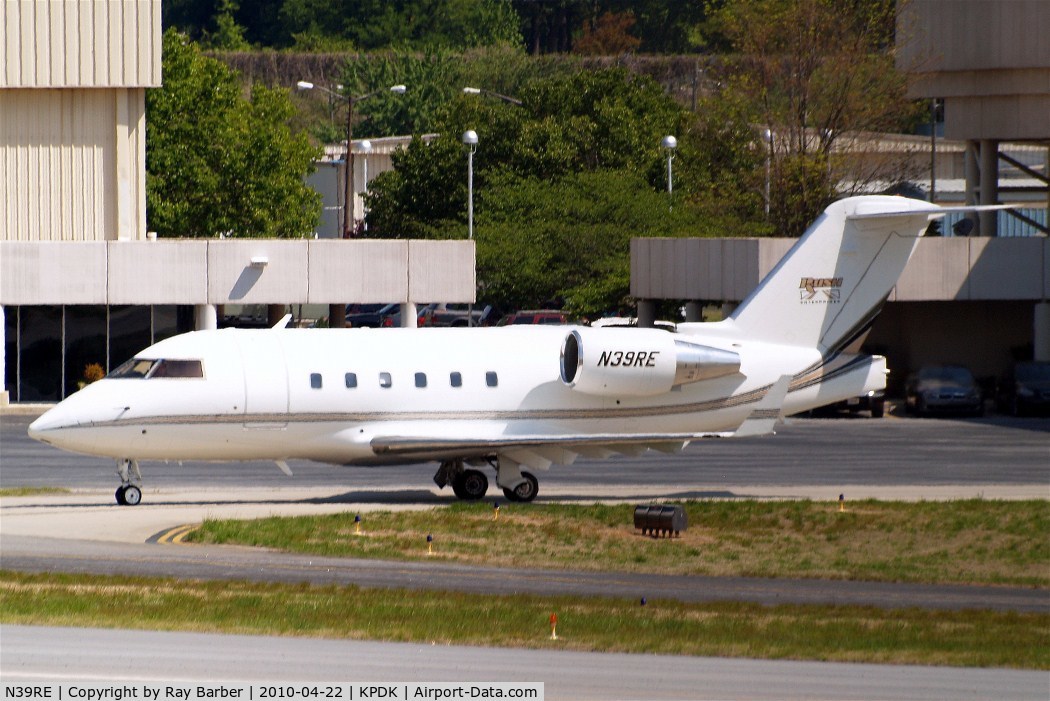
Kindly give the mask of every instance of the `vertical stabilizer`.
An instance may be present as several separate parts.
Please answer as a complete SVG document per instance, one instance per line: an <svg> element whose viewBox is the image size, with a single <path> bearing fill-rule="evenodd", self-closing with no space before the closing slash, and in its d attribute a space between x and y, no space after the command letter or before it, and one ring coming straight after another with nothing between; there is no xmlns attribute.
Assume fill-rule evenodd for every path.
<svg viewBox="0 0 1050 701"><path fill-rule="evenodd" d="M823 352L840 350L867 329L895 285L930 218L941 213L941 208L926 202L893 196L864 196L845 199L830 205L731 317L736 327L750 339L802 346L817 347Z"/></svg>

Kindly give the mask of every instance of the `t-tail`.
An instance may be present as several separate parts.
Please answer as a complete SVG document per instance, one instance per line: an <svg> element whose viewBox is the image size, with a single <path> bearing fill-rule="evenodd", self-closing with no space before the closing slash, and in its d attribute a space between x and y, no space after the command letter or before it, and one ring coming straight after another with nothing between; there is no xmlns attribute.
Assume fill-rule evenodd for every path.
<svg viewBox="0 0 1050 701"><path fill-rule="evenodd" d="M732 324L748 339L799 346L816 347L824 354L843 350L866 332L891 292L931 218L942 215L945 209L926 202L894 196L859 196L835 202L814 222L790 251L730 317Z"/></svg>

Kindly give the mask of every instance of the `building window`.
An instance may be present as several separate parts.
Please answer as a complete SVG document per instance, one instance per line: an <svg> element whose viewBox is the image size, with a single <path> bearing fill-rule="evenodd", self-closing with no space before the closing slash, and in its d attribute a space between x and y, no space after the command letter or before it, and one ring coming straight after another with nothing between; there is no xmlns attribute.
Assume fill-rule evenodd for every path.
<svg viewBox="0 0 1050 701"><path fill-rule="evenodd" d="M457 388L462 387L462 376L460 372L450 372L450 383L451 387Z"/></svg>
<svg viewBox="0 0 1050 701"><path fill-rule="evenodd" d="M351 389L356 388L358 384L357 377L356 373L345 373L345 387Z"/></svg>
<svg viewBox="0 0 1050 701"><path fill-rule="evenodd" d="M426 374L422 372L416 372L415 375L415 386L418 388L425 388L427 385L427 381Z"/></svg>
<svg viewBox="0 0 1050 701"><path fill-rule="evenodd" d="M380 387L384 388L388 388L392 387L392 375L388 372L381 372L379 376L380 383Z"/></svg>
<svg viewBox="0 0 1050 701"><path fill-rule="evenodd" d="M486 374L486 383L488 387L498 387L498 377L496 372L492 371L488 371Z"/></svg>
<svg viewBox="0 0 1050 701"><path fill-rule="evenodd" d="M319 373L310 373L310 384L311 388L316 389L322 389L322 375Z"/></svg>

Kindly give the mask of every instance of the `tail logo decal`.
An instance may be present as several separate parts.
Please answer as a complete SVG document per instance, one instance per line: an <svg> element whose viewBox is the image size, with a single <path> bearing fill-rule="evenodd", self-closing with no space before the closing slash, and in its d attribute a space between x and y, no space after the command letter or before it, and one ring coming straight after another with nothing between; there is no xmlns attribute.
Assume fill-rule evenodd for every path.
<svg viewBox="0 0 1050 701"><path fill-rule="evenodd" d="M839 304L843 278L822 278L802 277L799 288L801 304Z"/></svg>

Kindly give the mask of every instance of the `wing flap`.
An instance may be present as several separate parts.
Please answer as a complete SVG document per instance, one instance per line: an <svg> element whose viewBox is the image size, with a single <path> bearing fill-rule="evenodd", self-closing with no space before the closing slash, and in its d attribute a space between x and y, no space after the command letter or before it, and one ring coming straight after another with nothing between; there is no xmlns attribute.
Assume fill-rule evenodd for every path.
<svg viewBox="0 0 1050 701"><path fill-rule="evenodd" d="M673 434L645 434L517 435L488 438L462 438L395 436L378 436L372 439L371 446L376 455L396 455L403 456L441 454L472 456L501 452L513 457L513 451L530 452L553 463L566 464L564 460L583 454L588 456L605 457L617 453L640 453L649 448L664 450L671 446L678 451L691 441L707 435L696 433L677 433Z"/></svg>

